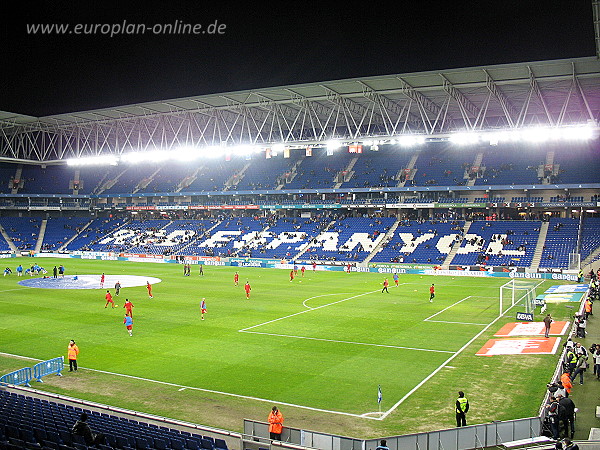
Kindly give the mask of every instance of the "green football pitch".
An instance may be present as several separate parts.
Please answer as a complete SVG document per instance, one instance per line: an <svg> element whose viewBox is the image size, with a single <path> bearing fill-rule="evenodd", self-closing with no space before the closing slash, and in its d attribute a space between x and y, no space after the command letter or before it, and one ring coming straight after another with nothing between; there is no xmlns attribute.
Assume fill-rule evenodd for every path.
<svg viewBox="0 0 600 450"><path fill-rule="evenodd" d="M474 356L477 351L505 323L514 321L518 306L499 318L499 287L509 279L401 275L396 288L391 276L382 274L314 271L310 269L290 282L288 270L206 266L202 277L194 265L190 276L184 276L182 265L66 259L22 258L5 260L14 274L0 278L0 374L65 354L70 338L80 347L79 372L49 377L32 387L97 402L237 431L241 430L243 417L264 421L272 404L278 404L286 417L286 425L358 437L374 437L453 427L453 404L458 390L464 390L471 403L470 424L536 415L545 390L555 368L557 355ZM14 268L20 263L27 267L35 261L48 269L63 262L67 277L90 275L157 277L162 281L153 285L153 298L149 298L145 286L124 287L115 299L118 308L104 308L106 287L114 294L113 285L95 289L42 289L20 286ZM123 324L125 297L134 304L133 337L128 334ZM562 305L551 305L549 310L557 320L568 320L574 311ZM199 304L205 296L207 308L206 320L201 320ZM250 299L246 299L243 285L248 281L252 288ZM381 293L385 276L390 280L389 293ZM429 288L435 282L435 301L429 302ZM556 283L546 281L539 285L537 293ZM232 281L237 270L240 276L238 287ZM377 387L381 386L382 400L379 405Z"/></svg>

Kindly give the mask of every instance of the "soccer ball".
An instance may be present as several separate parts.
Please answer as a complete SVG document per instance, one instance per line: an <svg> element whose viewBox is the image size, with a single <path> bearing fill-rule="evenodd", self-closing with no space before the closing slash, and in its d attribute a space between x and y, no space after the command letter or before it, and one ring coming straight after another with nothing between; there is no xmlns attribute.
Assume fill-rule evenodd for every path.
<svg viewBox="0 0 600 450"><path fill-rule="evenodd" d="M117 304L115 304L115 308L118 307L120 306Z"/></svg>

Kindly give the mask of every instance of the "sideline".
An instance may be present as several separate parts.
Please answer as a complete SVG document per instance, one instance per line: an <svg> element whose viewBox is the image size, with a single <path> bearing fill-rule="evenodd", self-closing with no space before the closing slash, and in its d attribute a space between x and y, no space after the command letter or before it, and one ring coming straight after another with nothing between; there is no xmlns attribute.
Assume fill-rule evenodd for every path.
<svg viewBox="0 0 600 450"><path fill-rule="evenodd" d="M373 420L378 420L370 417L364 417L360 414L356 414L339 411L330 410L289 403L257 397L249 396L208 389L183 385L141 377L95 369L79 366L79 368L94 372L142 381L178 388L178 391L187 390L187 389L214 394L222 395L231 397L257 401L273 404L278 404L308 410L319 412L341 415L359 418L365 418ZM31 360L40 362L40 359L7 353L0 352L0 356L4 356Z"/></svg>

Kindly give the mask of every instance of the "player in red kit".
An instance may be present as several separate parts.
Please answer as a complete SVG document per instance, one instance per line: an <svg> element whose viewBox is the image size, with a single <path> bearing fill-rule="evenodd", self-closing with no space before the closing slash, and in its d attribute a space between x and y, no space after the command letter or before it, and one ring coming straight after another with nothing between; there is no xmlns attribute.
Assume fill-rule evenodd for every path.
<svg viewBox="0 0 600 450"><path fill-rule="evenodd" d="M115 305L112 296L108 290L105 296L106 302L105 307L106 309L109 304L112 304L112 308L115 308Z"/></svg>
<svg viewBox="0 0 600 450"><path fill-rule="evenodd" d="M126 314L130 316L131 317L133 317L132 313L132 309L134 306L127 298L125 301L124 307L126 310Z"/></svg>
<svg viewBox="0 0 600 450"><path fill-rule="evenodd" d="M313 262L312 266L313 272L316 271L317 264L315 263L317 262Z"/></svg>
<svg viewBox="0 0 600 450"><path fill-rule="evenodd" d="M292 282L294 278L295 274L294 270L291 270L290 275L290 282Z"/></svg>
<svg viewBox="0 0 600 450"><path fill-rule="evenodd" d="M387 278L385 278L383 284L382 294L385 290L385 292L389 293L388 289L389 283Z"/></svg>
<svg viewBox="0 0 600 450"><path fill-rule="evenodd" d="M305 269L306 271L304 264L301 268L301 273L302 277L304 277Z"/></svg>
<svg viewBox="0 0 600 450"><path fill-rule="evenodd" d="M200 301L201 316L201 320L204 320L204 315L206 314L207 310L206 305L205 298L202 298L201 303Z"/></svg>
<svg viewBox="0 0 600 450"><path fill-rule="evenodd" d="M100 281L100 287L103 288L105 280L105 275L106 274L102 273Z"/></svg>
<svg viewBox="0 0 600 450"><path fill-rule="evenodd" d="M234 285L237 286L239 285L239 276L238 272L235 272L234 277Z"/></svg>
<svg viewBox="0 0 600 450"><path fill-rule="evenodd" d="M149 297L149 298L153 298L152 291L152 286L149 282L148 280L146 285Z"/></svg>
<svg viewBox="0 0 600 450"><path fill-rule="evenodd" d="M432 284L430 288L430 302L433 302L433 298L435 297L435 291L434 284Z"/></svg>
<svg viewBox="0 0 600 450"><path fill-rule="evenodd" d="M244 287L246 294L246 298L249 299L250 297L251 286L250 285L248 281L247 281Z"/></svg>

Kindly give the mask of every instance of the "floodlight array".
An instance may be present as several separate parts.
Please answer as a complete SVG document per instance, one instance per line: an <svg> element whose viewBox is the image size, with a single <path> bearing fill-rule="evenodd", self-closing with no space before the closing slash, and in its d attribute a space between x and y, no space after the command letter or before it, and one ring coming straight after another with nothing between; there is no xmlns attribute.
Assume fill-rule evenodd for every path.
<svg viewBox="0 0 600 450"><path fill-rule="evenodd" d="M428 142L446 141L460 146L477 145L497 145L503 143L538 143L564 141L582 141L597 138L597 128L594 123L575 126L563 127L539 127L505 130L473 132L459 132L436 136L408 134L374 139L354 140L350 141L338 139L332 139L325 142L303 143L277 143L261 145L244 144L235 146L221 145L199 147L186 145L170 150L153 150L130 152L124 152L120 156L114 155L98 156L66 160L69 165L116 165L122 162L134 164L145 162L152 162L157 163L167 161L189 162L201 159L237 156L250 158L255 154L269 152L267 157L276 156L292 149L306 149L314 147L326 148L329 155L343 148L361 146L377 151L380 145L397 145L403 148L413 148L421 146Z"/></svg>

